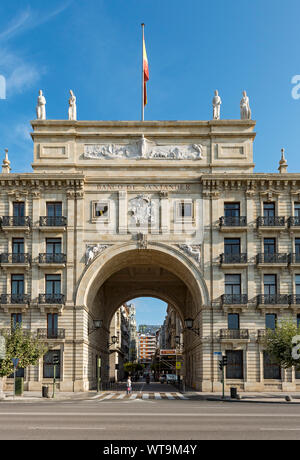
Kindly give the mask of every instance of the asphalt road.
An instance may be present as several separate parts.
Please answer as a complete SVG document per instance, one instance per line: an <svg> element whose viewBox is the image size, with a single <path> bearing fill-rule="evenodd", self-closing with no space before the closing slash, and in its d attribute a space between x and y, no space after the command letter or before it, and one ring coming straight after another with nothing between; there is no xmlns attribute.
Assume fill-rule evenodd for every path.
<svg viewBox="0 0 300 460"><path fill-rule="evenodd" d="M39 402L0 402L0 440L32 439L51 440L61 439L80 440L178 440L255 439L300 439L300 405L249 403L211 401L204 401L193 397L187 400L167 399L156 400L130 399L122 400L113 399L102 400L98 399L63 401L43 400ZM172 391L172 387L164 385L154 384L147 385L137 384L134 391Z"/></svg>

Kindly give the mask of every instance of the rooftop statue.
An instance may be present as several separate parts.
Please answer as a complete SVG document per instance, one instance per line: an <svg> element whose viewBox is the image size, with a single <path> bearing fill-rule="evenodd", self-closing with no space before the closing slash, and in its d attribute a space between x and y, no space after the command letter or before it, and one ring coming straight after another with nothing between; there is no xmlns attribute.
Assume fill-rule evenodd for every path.
<svg viewBox="0 0 300 460"><path fill-rule="evenodd" d="M46 120L46 100L43 94L42 90L39 90L39 94L37 102L36 113L38 121L39 120Z"/></svg>
<svg viewBox="0 0 300 460"><path fill-rule="evenodd" d="M70 90L69 106L68 113L68 119L71 120L77 120L77 111L76 102L76 98L72 90Z"/></svg>
<svg viewBox="0 0 300 460"><path fill-rule="evenodd" d="M216 120L220 120L220 107L222 103L221 99L219 95L218 90L216 90L215 93L215 95L213 99L213 119Z"/></svg>
<svg viewBox="0 0 300 460"><path fill-rule="evenodd" d="M251 111L248 97L246 91L243 91L243 96L240 103L241 119L244 120L251 120Z"/></svg>

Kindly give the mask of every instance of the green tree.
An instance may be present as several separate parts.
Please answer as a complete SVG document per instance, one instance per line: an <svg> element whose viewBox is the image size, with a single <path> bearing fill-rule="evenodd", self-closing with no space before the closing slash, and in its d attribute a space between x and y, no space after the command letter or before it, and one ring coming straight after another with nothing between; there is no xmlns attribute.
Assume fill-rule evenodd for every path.
<svg viewBox="0 0 300 460"><path fill-rule="evenodd" d="M297 370L300 370L300 359L296 359L298 357L293 357L293 348L295 347L295 343L293 343L293 338L298 335L300 336L300 328L297 328L296 322L289 318L289 320L281 321L277 326L275 330L267 330L265 339L264 343L266 352L268 353L272 361L285 369L292 368L294 365Z"/></svg>
<svg viewBox="0 0 300 460"><path fill-rule="evenodd" d="M45 344L39 341L38 338L27 332L24 332L21 327L17 327L13 330L1 333L5 337L6 343L6 358L0 361L0 377L5 377L11 375L14 370L12 360L14 358L19 358L18 367L25 368L30 365L34 365L38 362L39 358L45 354L47 350Z"/></svg>

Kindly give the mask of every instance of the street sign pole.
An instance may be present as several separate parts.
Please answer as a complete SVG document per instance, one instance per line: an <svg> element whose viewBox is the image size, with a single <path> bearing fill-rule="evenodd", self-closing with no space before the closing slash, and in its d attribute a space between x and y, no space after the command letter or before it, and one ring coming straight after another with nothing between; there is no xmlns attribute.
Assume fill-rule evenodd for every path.
<svg viewBox="0 0 300 460"><path fill-rule="evenodd" d="M52 398L55 398L55 390L56 374L56 364L54 364L54 368L53 379L53 393Z"/></svg>
<svg viewBox="0 0 300 460"><path fill-rule="evenodd" d="M222 399L225 399L225 379L224 364L222 364Z"/></svg>
<svg viewBox="0 0 300 460"><path fill-rule="evenodd" d="M97 393L101 392L100 391L101 379L101 358L99 357L97 361Z"/></svg>

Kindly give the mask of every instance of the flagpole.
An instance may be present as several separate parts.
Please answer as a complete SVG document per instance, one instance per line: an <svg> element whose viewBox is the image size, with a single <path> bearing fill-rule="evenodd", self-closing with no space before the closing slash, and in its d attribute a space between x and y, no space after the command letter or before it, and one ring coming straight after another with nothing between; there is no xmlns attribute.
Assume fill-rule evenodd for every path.
<svg viewBox="0 0 300 460"><path fill-rule="evenodd" d="M142 28L142 106L141 121L144 121L144 61L143 63L144 55L144 51L143 53L144 45L144 28L145 24L143 23L141 24Z"/></svg>

